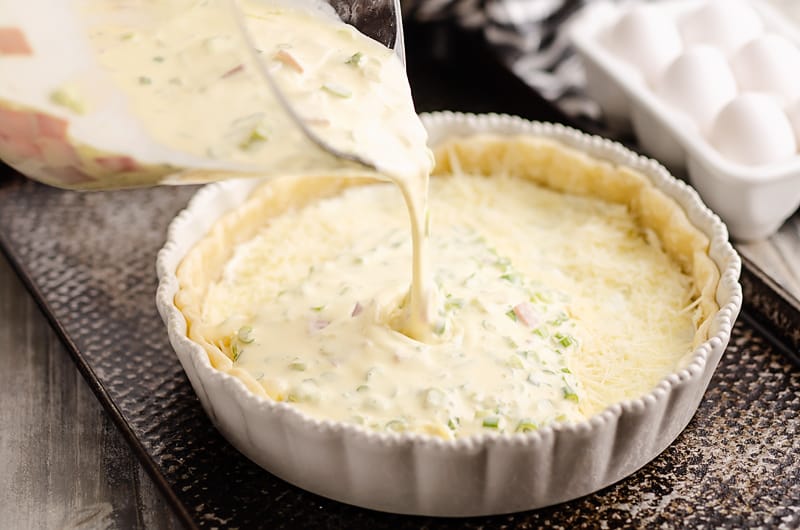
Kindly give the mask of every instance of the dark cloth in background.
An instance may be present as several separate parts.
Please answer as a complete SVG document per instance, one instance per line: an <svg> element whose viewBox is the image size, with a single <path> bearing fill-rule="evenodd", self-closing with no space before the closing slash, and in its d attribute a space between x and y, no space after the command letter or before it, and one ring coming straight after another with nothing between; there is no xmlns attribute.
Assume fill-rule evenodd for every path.
<svg viewBox="0 0 800 530"><path fill-rule="evenodd" d="M569 43L568 33L570 19L577 11L592 0L408 0L404 2L404 13L422 22L452 18L464 29L482 32L489 46L493 48L503 63L522 80L546 99L558 106L565 114L582 120L597 121L600 117L599 107L584 95L585 78L580 62L573 52Z"/></svg>

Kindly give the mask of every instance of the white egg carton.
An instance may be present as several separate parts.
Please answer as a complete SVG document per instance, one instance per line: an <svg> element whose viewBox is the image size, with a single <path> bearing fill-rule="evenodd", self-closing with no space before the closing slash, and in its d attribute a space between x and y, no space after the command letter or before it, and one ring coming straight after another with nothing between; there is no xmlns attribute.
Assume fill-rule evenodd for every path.
<svg viewBox="0 0 800 530"><path fill-rule="evenodd" d="M618 57L612 50L610 31L616 22L639 3L631 2L621 4L602 0L586 7L571 24L570 37L585 66L588 94L600 104L610 125L618 130L632 126L643 149L676 172L687 171L691 182L709 205L725 220L733 237L743 240L761 239L773 234L800 205L800 156L795 145L795 153L782 161L757 165L747 165L735 162L724 156L712 145L695 122L696 116L687 115L657 95L653 88L652 73L649 80L629 62ZM772 8L759 0L749 0L749 4L763 23L763 28L757 31L777 34L800 46L800 33ZM646 9L658 10L658 18L668 24L682 22L704 4L707 0L666 0L646 6ZM795 101L786 105L787 119L776 125L784 127L793 112L795 133L791 137L800 145L800 93L796 93ZM654 24L652 30L655 47L642 53L652 53L653 61L646 63L642 69L664 57L656 47L669 45L669 35L658 35L662 24ZM775 144L769 136L777 131L778 126L766 128L759 143L768 149ZM726 40L737 32L718 35L720 52L724 47ZM752 31L752 20L742 20L742 32ZM701 31L709 31L707 37L713 40L714 27L699 27Z"/></svg>

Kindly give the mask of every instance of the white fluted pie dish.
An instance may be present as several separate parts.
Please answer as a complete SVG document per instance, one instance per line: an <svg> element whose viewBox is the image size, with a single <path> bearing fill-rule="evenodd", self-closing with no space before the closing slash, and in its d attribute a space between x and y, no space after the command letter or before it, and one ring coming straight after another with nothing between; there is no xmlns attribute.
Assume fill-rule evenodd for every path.
<svg viewBox="0 0 800 530"><path fill-rule="evenodd" d="M635 170L677 203L690 223L708 239L707 253L717 270L711 296L718 307L706 321L703 338L677 369L644 396L611 405L582 423L556 423L528 433L512 434L487 433L448 441L424 434L369 431L353 424L312 418L290 404L256 396L240 378L213 367L206 350L187 336L187 320L174 301L180 287L176 272L183 258L222 216L240 206L262 181L234 181L211 185L201 190L170 226L167 243L159 254L157 304L168 330L170 340L206 412L225 437L245 455L272 473L304 489L343 502L388 512L442 516L469 516L508 513L547 506L594 492L633 473L663 451L690 422L730 337L731 328L741 306L740 260L728 241L728 232L719 219L703 205L694 190L670 176L660 164L632 153L621 145L556 125L529 122L509 116L438 113L422 117L434 146L449 138L479 134L522 135L552 139L598 159Z"/></svg>

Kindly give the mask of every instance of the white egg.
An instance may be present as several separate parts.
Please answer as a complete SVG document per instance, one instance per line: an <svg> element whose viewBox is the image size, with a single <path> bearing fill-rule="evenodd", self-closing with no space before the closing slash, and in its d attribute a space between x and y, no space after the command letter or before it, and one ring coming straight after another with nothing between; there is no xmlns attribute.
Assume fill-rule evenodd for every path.
<svg viewBox="0 0 800 530"><path fill-rule="evenodd" d="M698 126L701 132L705 133L719 110L736 96L737 88L733 74L723 54L716 49L705 45L697 45L688 49L670 64L655 85L655 93L668 104L686 113Z"/></svg>
<svg viewBox="0 0 800 530"><path fill-rule="evenodd" d="M745 0L709 0L698 8L685 14L680 20L678 25L686 45L697 44L708 44L721 49L727 55L733 53L746 43L759 35L763 30L763 24L759 16Z"/></svg>
<svg viewBox="0 0 800 530"><path fill-rule="evenodd" d="M759 165L785 161L795 155L797 147L796 139L788 118L775 97L766 94L756 93L746 93L737 97L721 110L712 127L709 136L710 143L728 160L745 165Z"/></svg>
<svg viewBox="0 0 800 530"><path fill-rule="evenodd" d="M790 107L787 113L794 132L797 143L797 147L800 152L800 98L795 104Z"/></svg>
<svg viewBox="0 0 800 530"><path fill-rule="evenodd" d="M773 34L765 34L751 41L742 47L731 59L731 66L741 91L758 91L770 93L779 97L785 105L800 97L800 48L784 37Z"/></svg>
<svg viewBox="0 0 800 530"><path fill-rule="evenodd" d="M636 5L619 18L607 31L604 38L607 47L614 55L630 64L650 83L657 78L663 70L682 51L682 42L675 24L655 7L646 5Z"/></svg>

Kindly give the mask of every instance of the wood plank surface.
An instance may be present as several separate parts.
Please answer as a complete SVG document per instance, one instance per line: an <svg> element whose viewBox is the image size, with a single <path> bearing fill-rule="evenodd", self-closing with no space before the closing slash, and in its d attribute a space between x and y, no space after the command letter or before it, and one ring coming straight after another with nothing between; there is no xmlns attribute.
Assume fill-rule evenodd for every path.
<svg viewBox="0 0 800 530"><path fill-rule="evenodd" d="M112 422L104 412L41 312L9 266L5 258L0 255L0 364L3 368L0 372L0 529L98 529L179 528L180 525Z"/></svg>

